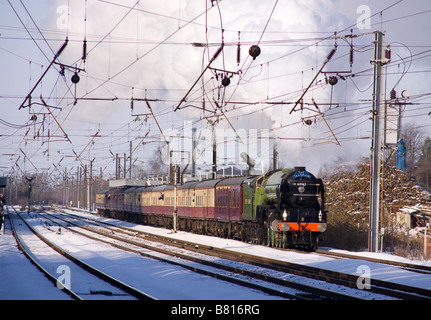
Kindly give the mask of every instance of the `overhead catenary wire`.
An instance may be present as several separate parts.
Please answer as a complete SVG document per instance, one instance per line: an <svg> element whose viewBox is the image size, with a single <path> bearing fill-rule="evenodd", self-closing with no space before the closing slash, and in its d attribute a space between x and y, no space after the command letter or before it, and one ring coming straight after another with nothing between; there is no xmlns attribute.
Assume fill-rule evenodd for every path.
<svg viewBox="0 0 431 320"><path fill-rule="evenodd" d="M127 65L119 71L106 80L101 84L90 90L85 94L84 93L83 97L87 96L101 87L124 72L134 65L135 64L140 60L155 50L160 46L166 41L168 40L181 30L200 17L205 14L205 11L204 11L186 23L178 29L174 31L170 34L163 40L161 41L136 59ZM128 14L132 9L127 13Z"/></svg>
<svg viewBox="0 0 431 320"><path fill-rule="evenodd" d="M157 108L157 112L156 116L159 117L164 114L168 114L170 108L165 105L174 105L175 103L175 97L171 97L168 99L160 99L161 104L157 104L161 106L161 108ZM264 108L271 108L270 103L271 97L266 97L270 99L262 100L262 101L260 105L255 105L257 106L252 108L258 111L255 112L258 112ZM230 108L227 109L229 110L225 110L226 114L228 115L230 119L236 119L238 118L240 113L236 113L235 111L239 111L241 107L236 106L238 107L234 110L230 110ZM96 95L87 95L89 96L82 97L82 101L90 101L90 99ZM115 99L114 95L111 101L116 101L116 103L119 103L123 100L118 95ZM193 101L201 101L197 93L193 97ZM268 43L264 45L279 45L275 42L271 43L269 41ZM288 91L294 91L293 88L288 88L290 89L285 91L286 96L290 95L286 92ZM366 72L357 75L358 77L363 76L367 76ZM122 85L126 87L131 85L127 85L127 83L118 83L118 85ZM101 93L101 91L96 92L96 91L93 93L100 93L99 97L100 96L104 96L105 92ZM177 125L177 128L181 128L181 124L179 122L174 124ZM229 100L231 101L226 100L226 103L234 103L233 99ZM100 84L107 79L100 79L99 85ZM210 92L215 89L210 89L206 88L206 91ZM177 89L179 94L177 95L180 96L181 90L182 89ZM329 120L329 115L325 113L325 117ZM118 140L118 146L121 146L121 140ZM107 83L113 84L115 82L113 81L108 81ZM65 97L64 101L68 101L69 97ZM297 45L304 46L304 43L300 43ZM291 102L292 99L288 99L288 100L284 102ZM246 116L251 114L253 113L249 113L245 112ZM247 107L245 107L241 110L246 111ZM260 76L260 78L256 81L262 81ZM200 92L202 92L202 87L198 88L200 89L196 88L201 90ZM261 43L262 45L266 42L262 41ZM92 101L97 102L97 98ZM361 104L366 107L366 103ZM122 136L122 133L117 136L120 137ZM200 122L197 118L196 123ZM178 16L174 17L176 18L178 22ZM357 107L352 107L351 110L356 108ZM334 111L333 115L334 117L336 113ZM338 115L342 115L341 111ZM407 73L409 74L413 71L411 71ZM353 81L355 79L349 78ZM259 31L255 33L259 34ZM93 75L89 75L90 78ZM105 98L108 100L111 98ZM264 103L268 101L268 104ZM69 108L69 110L65 110L66 112L70 110ZM338 109L339 112L342 109ZM82 43L82 39L81 37L81 41ZM324 88L323 86L320 88ZM50 98L54 98L56 97L52 97ZM88 98L88 100L84 99ZM102 101L103 97L100 101ZM251 109L250 107L250 111L252 111ZM173 124L173 120L171 120L172 122ZM140 89L143 90L144 88ZM153 88L156 89L157 91L157 88ZM99 148L103 149L102 147ZM168 42L165 43L168 44ZM237 45L236 42L235 45ZM159 92L162 93L162 91ZM245 31L244 34L246 33ZM137 42L136 40L135 43ZM279 93L278 91L277 94Z"/></svg>

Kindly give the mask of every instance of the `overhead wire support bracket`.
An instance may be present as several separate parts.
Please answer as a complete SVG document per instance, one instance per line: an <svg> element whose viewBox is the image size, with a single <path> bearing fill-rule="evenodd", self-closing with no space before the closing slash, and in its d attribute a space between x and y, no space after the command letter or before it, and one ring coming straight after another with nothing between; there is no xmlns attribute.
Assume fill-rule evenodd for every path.
<svg viewBox="0 0 431 320"><path fill-rule="evenodd" d="M156 118L148 101L146 100L147 107L148 107L151 113L154 120L155 120L157 127L158 125L159 130L161 133L161 134L167 145L169 145L169 143L166 138Z"/></svg>
<svg viewBox="0 0 431 320"><path fill-rule="evenodd" d="M142 143L143 143L144 139L146 139L150 131L150 129L149 129L144 136L145 137L142 137L138 144L135 147L130 154L130 158L133 154Z"/></svg>
<svg viewBox="0 0 431 320"><path fill-rule="evenodd" d="M201 78L207 70L215 60L221 52L223 50L224 44L222 44L215 53L210 60L208 64L202 72L185 95L181 100L177 106L174 110L174 112L178 110L182 103L186 101L187 97L193 89L197 83Z"/></svg>
<svg viewBox="0 0 431 320"><path fill-rule="evenodd" d="M315 106L318 111L319 115L321 116L328 128L332 135L336 141L336 144L339 146L341 146L339 141L329 125L320 109L314 99L313 97L312 102L314 106Z"/></svg>
<svg viewBox="0 0 431 320"><path fill-rule="evenodd" d="M337 45L335 45L335 46L328 55L324 62L322 66L316 74L308 86L304 91L301 96L296 102L294 106L290 112L288 113L290 114L294 111L295 111L296 106L300 103L307 92L310 88L311 86L322 71L323 69L333 56L335 54L337 47Z"/></svg>
<svg viewBox="0 0 431 320"><path fill-rule="evenodd" d="M72 142L69 138L65 131L63 129L60 124L57 120L53 114L50 109L50 106L48 106L42 97L42 95L40 98L42 102L47 109L54 120L63 133L65 138L72 144Z"/></svg>
<svg viewBox="0 0 431 320"><path fill-rule="evenodd" d="M37 168L26 154L21 148L19 148L22 153L26 159L30 162L33 167L35 168L36 172L38 172L38 169Z"/></svg>
<svg viewBox="0 0 431 320"><path fill-rule="evenodd" d="M20 106L18 110L19 110L24 107L24 105L31 96L31 95L37 87L44 77L50 68L55 62L55 60L59 57L66 47L68 43L68 38L66 37L65 41L55 55L53 59L46 69L37 82L28 94Z"/></svg>
<svg viewBox="0 0 431 320"><path fill-rule="evenodd" d="M57 62L54 62L54 64L56 64L60 66L62 68L66 68L70 69L74 71L80 71L78 72L82 71L85 72L85 69L80 68L72 66Z"/></svg>
<svg viewBox="0 0 431 320"><path fill-rule="evenodd" d="M96 137L101 137L97 134L99 134L100 130L99 128L98 131L93 135L92 135L90 140L83 150L81 152L75 159L75 161L78 160L83 153L87 148L93 141Z"/></svg>
<svg viewBox="0 0 431 320"><path fill-rule="evenodd" d="M214 100L215 103L218 109L220 109L220 111L224 117L227 121L230 126L237 136L242 144L244 144L244 143L240 136L235 129L226 115L223 111L218 104L216 100Z"/></svg>

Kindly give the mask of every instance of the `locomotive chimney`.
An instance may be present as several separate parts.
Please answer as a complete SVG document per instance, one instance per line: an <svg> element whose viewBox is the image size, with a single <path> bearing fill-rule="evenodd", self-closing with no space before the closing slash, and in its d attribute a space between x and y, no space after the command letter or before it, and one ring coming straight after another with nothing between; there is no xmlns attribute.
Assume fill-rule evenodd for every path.
<svg viewBox="0 0 431 320"><path fill-rule="evenodd" d="M295 166L294 169L294 171L306 171L306 168L302 166Z"/></svg>

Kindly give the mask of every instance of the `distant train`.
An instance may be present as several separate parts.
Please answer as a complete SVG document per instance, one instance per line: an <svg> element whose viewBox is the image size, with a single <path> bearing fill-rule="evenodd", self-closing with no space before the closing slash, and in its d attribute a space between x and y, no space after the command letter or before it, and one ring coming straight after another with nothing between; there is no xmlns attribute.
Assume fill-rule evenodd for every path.
<svg viewBox="0 0 431 320"><path fill-rule="evenodd" d="M327 227L327 215L325 208L324 186L321 179L317 178L303 167L296 168L271 171L263 175L246 176L209 180L187 182L177 188L177 228L184 231L235 239L278 247L294 247L312 251L318 247L319 239ZM174 196L174 185L159 185L155 186L111 188L96 194L96 204L99 215L130 221L142 224L169 228L173 228Z"/></svg>

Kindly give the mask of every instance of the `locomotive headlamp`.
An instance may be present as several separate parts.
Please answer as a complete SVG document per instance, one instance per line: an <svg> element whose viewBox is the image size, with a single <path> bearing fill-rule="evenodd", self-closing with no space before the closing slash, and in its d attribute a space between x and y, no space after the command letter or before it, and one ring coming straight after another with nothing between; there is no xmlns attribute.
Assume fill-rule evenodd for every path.
<svg viewBox="0 0 431 320"><path fill-rule="evenodd" d="M283 221L286 221L287 217L287 213L285 209L282 215Z"/></svg>
<svg viewBox="0 0 431 320"><path fill-rule="evenodd" d="M320 223L318 226L318 231L321 232L325 232L327 228L326 224L324 223Z"/></svg>
<svg viewBox="0 0 431 320"><path fill-rule="evenodd" d="M280 221L278 219L274 219L276 220L273 220L271 224L271 228L272 230L277 232L280 231L279 226Z"/></svg>
<svg viewBox="0 0 431 320"><path fill-rule="evenodd" d="M290 225L287 223L283 223L281 227L281 230L285 232L289 231L290 229Z"/></svg>

